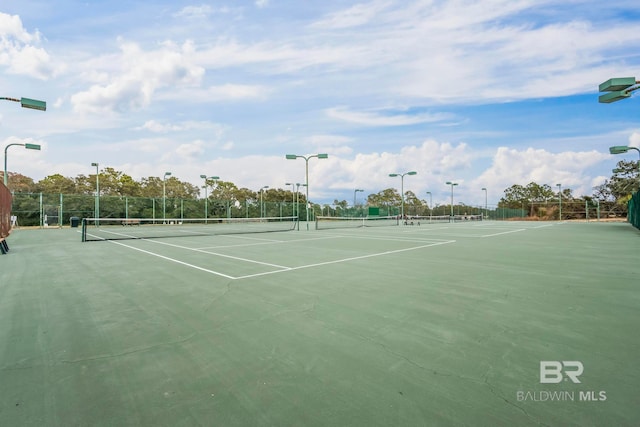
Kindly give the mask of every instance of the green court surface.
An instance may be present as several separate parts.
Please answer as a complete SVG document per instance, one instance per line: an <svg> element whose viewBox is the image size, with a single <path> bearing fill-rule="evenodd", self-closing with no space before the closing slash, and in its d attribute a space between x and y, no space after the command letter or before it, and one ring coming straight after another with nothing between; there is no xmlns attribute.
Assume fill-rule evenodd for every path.
<svg viewBox="0 0 640 427"><path fill-rule="evenodd" d="M302 224L301 231L81 243L78 228L17 230L8 238L10 252L0 257L0 426L574 426L640 426L640 282L638 278L640 232L625 223L472 222L468 223L309 231ZM562 370L540 370L542 362L569 362Z"/></svg>

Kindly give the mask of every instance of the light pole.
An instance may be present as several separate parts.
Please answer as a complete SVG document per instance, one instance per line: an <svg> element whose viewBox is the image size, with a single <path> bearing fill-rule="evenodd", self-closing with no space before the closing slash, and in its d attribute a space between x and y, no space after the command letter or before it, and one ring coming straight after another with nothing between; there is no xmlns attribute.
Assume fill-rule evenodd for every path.
<svg viewBox="0 0 640 427"><path fill-rule="evenodd" d="M265 186L260 189L260 217L262 218L264 215L263 195L264 189L268 189L269 187L270 186Z"/></svg>
<svg viewBox="0 0 640 427"><path fill-rule="evenodd" d="M99 207L100 206L99 201L100 194L99 183L99 163L95 162L90 164L96 168L96 189L95 210L95 218L100 218Z"/></svg>
<svg viewBox="0 0 640 427"><path fill-rule="evenodd" d="M454 186L456 186L459 184L449 181L447 181L446 184L451 186L451 202L450 221L453 222L454 215L453 210L453 192Z"/></svg>
<svg viewBox="0 0 640 427"><path fill-rule="evenodd" d="M308 168L308 163L309 159L316 157L316 158L321 159L327 159L329 154L323 153L320 154L317 154L306 156L291 154L286 154L286 159L293 160L298 159L296 158L301 158L305 159L305 175L306 197L306 227L309 231L309 191Z"/></svg>
<svg viewBox="0 0 640 427"><path fill-rule="evenodd" d="M295 215L295 183L285 183L285 185L291 185L292 187L292 191L291 189L292 195L292 217L296 216Z"/></svg>
<svg viewBox="0 0 640 427"><path fill-rule="evenodd" d="M166 178L167 176L171 176L172 172L165 172L164 176L163 177L163 223L166 223Z"/></svg>
<svg viewBox="0 0 640 427"><path fill-rule="evenodd" d="M4 185L8 187L8 182L7 159L7 149L11 146L24 146L26 150L27 149L36 150L41 150L41 146L37 144L25 143L26 144L18 143L12 143L5 146L4 153Z"/></svg>
<svg viewBox="0 0 640 427"><path fill-rule="evenodd" d="M487 199L487 188L483 187L481 190L485 192L485 216L488 216ZM483 215L483 219L485 219L484 217Z"/></svg>
<svg viewBox="0 0 640 427"><path fill-rule="evenodd" d="M559 188L558 192L559 206L559 219L561 222L562 218L562 201L561 184L559 183L555 185Z"/></svg>
<svg viewBox="0 0 640 427"><path fill-rule="evenodd" d="M205 199L205 217L204 215L205 221L208 217L208 194L207 189L208 191L208 186L207 181L210 180L214 180L214 182L220 179L218 176L214 176L208 177L204 174L199 177L204 179Z"/></svg>
<svg viewBox="0 0 640 427"><path fill-rule="evenodd" d="M426 194L428 194L430 198L429 206L430 214L430 224L432 221L432 213L433 209L432 204L432 193L429 191L427 191Z"/></svg>
<svg viewBox="0 0 640 427"><path fill-rule="evenodd" d="M389 174L389 177L395 177L400 176L401 178L401 219L404 220L404 193L403 184L404 176L407 175L415 175L418 173L415 171L409 171L411 172L401 173L395 173Z"/></svg>

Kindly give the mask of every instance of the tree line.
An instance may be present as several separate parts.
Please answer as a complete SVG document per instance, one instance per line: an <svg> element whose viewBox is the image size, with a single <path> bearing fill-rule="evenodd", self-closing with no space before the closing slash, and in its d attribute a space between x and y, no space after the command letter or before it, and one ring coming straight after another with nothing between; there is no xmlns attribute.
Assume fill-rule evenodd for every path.
<svg viewBox="0 0 640 427"><path fill-rule="evenodd" d="M561 200L564 204L563 213L570 214L571 206L578 208L584 204L593 206L602 204L610 212L626 215L627 203L633 192L638 190L639 177L638 162L621 160L617 164L611 177L602 184L594 188L592 196L574 196L571 188L553 188L549 185L532 182L526 185L515 184L505 190L498 204L497 208L519 209L531 216L555 216L554 206ZM106 167L99 171L100 196L118 196L158 198L165 194L167 198L175 199L194 200L200 198L203 189L172 176L164 180L159 177L146 177L137 181L127 174L110 167ZM9 172L8 177L9 188L15 193L30 193L96 195L96 174L79 175L74 178L66 177L60 174L50 175L37 182L27 176ZM209 199L244 203L248 201L281 202L296 201L304 204L306 200L304 192L294 193L290 190L272 188L258 191L238 187L231 181L206 179L206 191ZM402 197L396 188L387 188L362 198L361 205L375 206L388 208L397 207L402 203ZM416 214L428 214L429 210L435 208L424 199L420 199L413 191L406 191L404 195L405 212ZM322 211L331 209L338 215L337 209L346 210L351 204L346 200L336 200L331 204L313 205ZM466 206L459 201L456 206Z"/></svg>
<svg viewBox="0 0 640 427"><path fill-rule="evenodd" d="M618 162L610 178L606 179L604 183L593 188L592 196L574 196L571 189L559 187L554 188L546 184L542 185L532 182L525 186L519 185L514 185L504 190L504 196L500 199L498 207L505 208L522 209L527 212L529 216L537 216L542 217L555 215L561 202L563 206L563 217L570 217L573 211L584 211L584 206L600 206L608 212L618 215L625 215L627 211L627 204L633 193L638 191L640 180L640 176L637 162L623 160Z"/></svg>

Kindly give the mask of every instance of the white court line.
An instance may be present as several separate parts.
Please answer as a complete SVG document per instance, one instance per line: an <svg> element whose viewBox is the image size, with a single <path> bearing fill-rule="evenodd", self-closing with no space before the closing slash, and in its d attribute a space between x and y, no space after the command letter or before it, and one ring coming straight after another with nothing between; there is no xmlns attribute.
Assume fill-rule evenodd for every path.
<svg viewBox="0 0 640 427"><path fill-rule="evenodd" d="M438 231L447 229L451 228L449 226L443 227L432 228L425 226L425 228L419 228L418 230L422 232L423 230L427 232ZM412 230L406 230L402 232L404 233L414 233L415 231L415 229L410 229Z"/></svg>
<svg viewBox="0 0 640 427"><path fill-rule="evenodd" d="M418 242L433 242L431 241L440 242L448 242L448 239L426 238L422 238L418 237L414 238L397 238L369 236L367 237L363 236L341 235L335 235L335 237L356 239L367 240L392 241L407 242L411 243Z"/></svg>
<svg viewBox="0 0 640 427"><path fill-rule="evenodd" d="M340 263L363 259L386 255L403 252L411 251L424 248L452 243L456 243L455 239L450 241L446 241L409 248L401 249L366 255L335 260L289 268L286 271L298 270L303 269L327 265ZM272 274L281 273L286 270L281 271L275 271L259 273L237 277L234 279L243 279L267 275Z"/></svg>
<svg viewBox="0 0 640 427"><path fill-rule="evenodd" d="M243 258L204 250L178 245L168 243L154 240L146 240L151 243L169 246L192 251L197 252L213 255L219 256L219 257L232 259L251 263L269 266L277 268L285 269L289 269L290 267L274 264Z"/></svg>
<svg viewBox="0 0 640 427"><path fill-rule="evenodd" d="M240 247L255 246L263 245L268 244L283 244L303 242L315 240L320 240L333 239L344 236L327 236L329 237L313 238L308 238L288 240L276 240L264 242L256 243L233 244L229 245L221 245L201 247L199 249L205 250L205 249L228 248Z"/></svg>
<svg viewBox="0 0 640 427"><path fill-rule="evenodd" d="M121 243L116 241L110 240L110 243L119 245L135 250L154 256L173 262L189 267L212 274L230 279L236 279L235 277L227 275L222 273L207 269L191 264L168 257L155 253Z"/></svg>
<svg viewBox="0 0 640 427"><path fill-rule="evenodd" d="M526 229L517 229L515 230L507 231L503 232L486 235L478 236L479 237L483 238L487 237L491 237L500 235L518 232L526 231Z"/></svg>

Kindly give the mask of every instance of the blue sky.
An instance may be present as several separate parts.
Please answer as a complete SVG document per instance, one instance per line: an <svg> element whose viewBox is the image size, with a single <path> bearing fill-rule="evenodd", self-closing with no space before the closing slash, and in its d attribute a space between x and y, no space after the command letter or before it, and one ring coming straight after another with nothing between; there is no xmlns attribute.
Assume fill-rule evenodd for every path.
<svg viewBox="0 0 640 427"><path fill-rule="evenodd" d="M329 153L328 160L309 160L310 198L315 202L352 201L355 187L365 189L365 195L401 184L387 174L415 170L419 174L405 178L404 187L426 201L431 190L434 203L448 203L450 193L445 181L457 181L456 199L468 204L484 204L483 186L488 188L489 205L497 202L509 185L534 182L571 188L575 195L591 194L593 186L602 183L620 158L635 160L635 151L624 157L608 155L609 145L640 145L640 105L635 98L612 104L597 104L597 85L611 77L640 76L640 5L637 1L451 0L298 1L288 0L206 1L23 1L0 5L0 96L37 98L47 101L47 113L19 109L4 101L0 110L0 143L31 142L42 144L42 152L10 148L9 169L37 179L56 173L72 177L93 172L92 161L120 170L138 179L170 171L178 178L201 186L200 174L215 175L256 191L263 186L285 188L285 182L304 182L305 162L285 160L285 154Z"/></svg>

